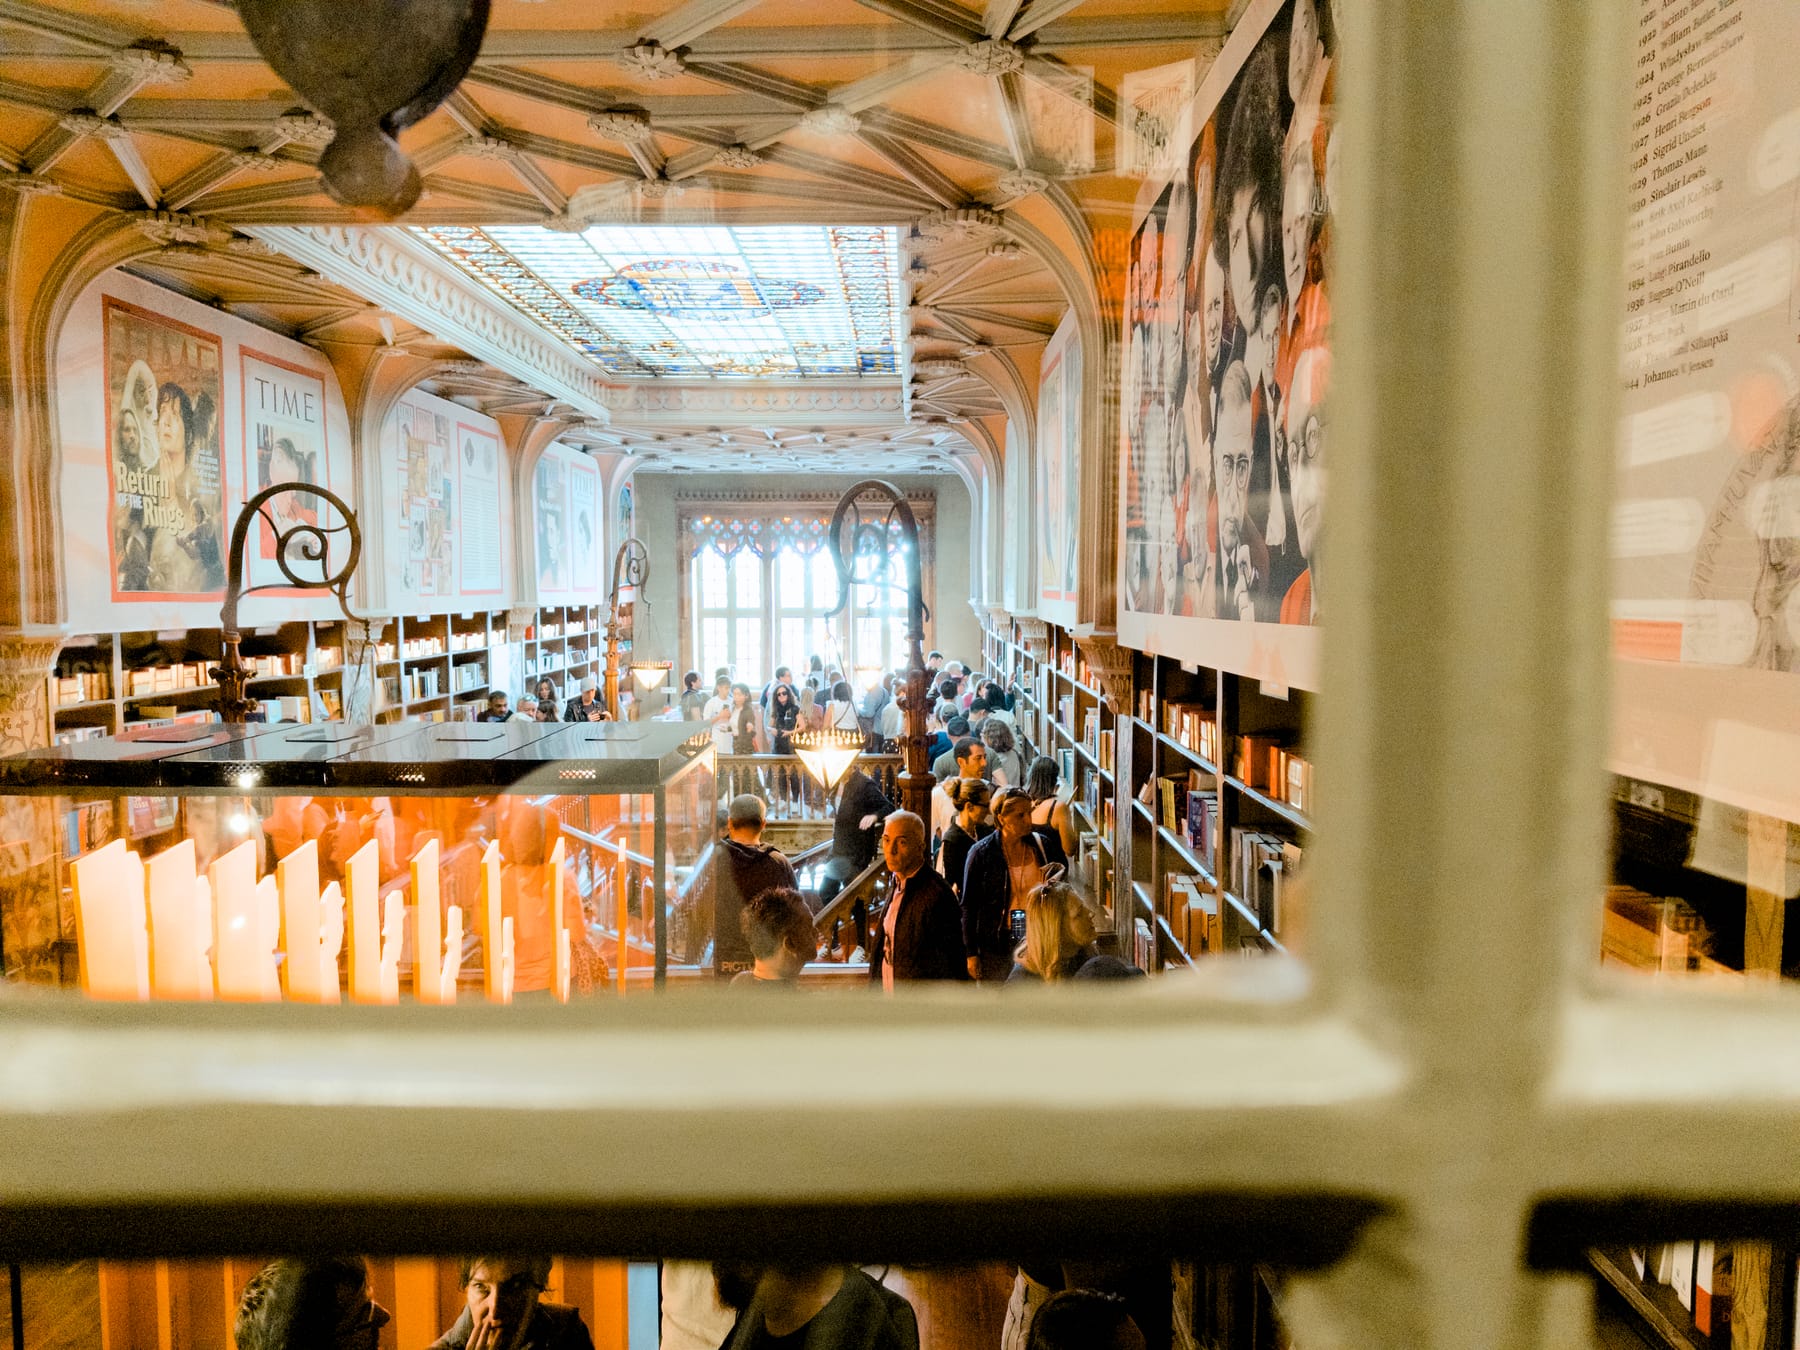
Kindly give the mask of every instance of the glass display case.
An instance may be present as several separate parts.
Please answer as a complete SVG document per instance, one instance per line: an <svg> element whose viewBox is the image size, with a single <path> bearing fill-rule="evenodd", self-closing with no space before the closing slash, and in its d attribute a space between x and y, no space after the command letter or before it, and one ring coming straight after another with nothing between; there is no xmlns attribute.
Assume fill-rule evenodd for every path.
<svg viewBox="0 0 1800 1350"><path fill-rule="evenodd" d="M367 1001L566 998L701 961L711 937L711 877L716 806L712 741L680 723L222 724L160 726L0 759L0 914L8 979L79 984L93 996Z"/></svg>

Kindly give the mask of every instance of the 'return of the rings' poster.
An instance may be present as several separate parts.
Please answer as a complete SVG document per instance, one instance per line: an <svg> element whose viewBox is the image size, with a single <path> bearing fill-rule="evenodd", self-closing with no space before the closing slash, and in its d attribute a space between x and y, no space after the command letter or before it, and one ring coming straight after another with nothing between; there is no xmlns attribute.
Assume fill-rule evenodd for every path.
<svg viewBox="0 0 1800 1350"><path fill-rule="evenodd" d="M1163 178L1150 180L1140 195L1126 283L1121 404L1121 642L1306 689L1316 687L1317 624L1328 621L1331 586L1315 565L1323 512L1325 406L1330 384L1329 228L1336 173L1334 95L1337 42L1331 7L1325 0L1256 0L1243 16L1174 131Z"/></svg>
<svg viewBox="0 0 1800 1350"><path fill-rule="evenodd" d="M1613 760L1619 771L1790 820L1800 819L1800 595L1800 97L1791 75L1791 54L1800 42L1800 7L1787 0L1703 0L1678 6L1642 0L1634 55L1622 363L1623 409L1612 537L1617 698Z"/></svg>
<svg viewBox="0 0 1800 1350"><path fill-rule="evenodd" d="M107 297L103 301L107 410L107 445L112 494L108 501L113 600L213 599L222 593L225 581L224 494L220 439L222 404L222 344L219 337Z"/></svg>

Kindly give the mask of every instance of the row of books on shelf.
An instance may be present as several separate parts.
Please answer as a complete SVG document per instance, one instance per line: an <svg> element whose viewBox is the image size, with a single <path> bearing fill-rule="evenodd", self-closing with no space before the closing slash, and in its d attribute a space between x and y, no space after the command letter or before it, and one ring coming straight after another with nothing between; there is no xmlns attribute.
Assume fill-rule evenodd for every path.
<svg viewBox="0 0 1800 1350"><path fill-rule="evenodd" d="M108 673L103 671L90 671L50 677L50 697L53 707L60 708L86 702L105 700L110 697L110 679Z"/></svg>
<svg viewBox="0 0 1800 1350"><path fill-rule="evenodd" d="M315 650L314 665L316 671L336 670L343 665L343 649L340 644L319 645Z"/></svg>
<svg viewBox="0 0 1800 1350"><path fill-rule="evenodd" d="M1209 866L1215 853L1219 823L1219 807L1217 782L1214 776L1196 768L1180 774L1160 776L1153 785L1147 784L1140 798L1157 809L1159 825L1178 836Z"/></svg>
<svg viewBox="0 0 1800 1350"><path fill-rule="evenodd" d="M1713 934L1700 914L1683 898L1657 897L1629 885L1614 884L1606 888L1601 948L1602 964L1665 974L1686 974L1741 979L1742 973L1716 961L1712 956Z"/></svg>
<svg viewBox="0 0 1800 1350"><path fill-rule="evenodd" d="M450 636L450 651L455 652L463 652L483 649L489 645L484 631L470 631L468 632L452 632Z"/></svg>
<svg viewBox="0 0 1800 1350"><path fill-rule="evenodd" d="M461 693L484 687L487 683L487 663L484 661L465 664L453 668L453 679L455 691Z"/></svg>
<svg viewBox="0 0 1800 1350"><path fill-rule="evenodd" d="M424 669L405 673L400 682L406 701L410 702L435 698L440 696L442 692L441 672L435 669Z"/></svg>
<svg viewBox="0 0 1800 1350"><path fill-rule="evenodd" d="M289 652L244 657L244 663L250 668L253 678L268 678L297 677L306 673L306 658L304 652Z"/></svg>
<svg viewBox="0 0 1800 1350"><path fill-rule="evenodd" d="M1297 844L1280 836L1245 827L1236 827L1231 831L1230 850L1232 891L1255 915L1259 926L1269 933L1281 933L1286 923L1286 909L1304 852Z"/></svg>
<svg viewBox="0 0 1800 1350"><path fill-rule="evenodd" d="M1213 764L1220 763L1217 719L1214 711L1201 705L1171 702L1164 705L1161 732ZM1149 706L1147 695L1144 700L1146 710Z"/></svg>
<svg viewBox="0 0 1800 1350"><path fill-rule="evenodd" d="M1065 676L1080 684L1092 688L1093 682L1089 666L1085 659L1078 651L1070 650L1061 653L1058 660L1058 669Z"/></svg>
<svg viewBox="0 0 1800 1350"><path fill-rule="evenodd" d="M1630 1249L1629 1255L1634 1275L1643 1283L1667 1286L1684 1309L1691 1314L1695 1328L1710 1338L1716 1329L1728 1330L1731 1325L1733 1254L1731 1244L1708 1241L1686 1241Z"/></svg>
<svg viewBox="0 0 1800 1350"><path fill-rule="evenodd" d="M1190 956L1213 955L1223 951L1223 931L1220 918L1218 893L1200 875L1172 872L1164 876L1162 893L1158 898L1159 912L1177 941Z"/></svg>
<svg viewBox="0 0 1800 1350"><path fill-rule="evenodd" d="M207 672L211 663L207 661L188 662L135 668L125 672L126 692L130 696L179 691L203 687L213 682Z"/></svg>

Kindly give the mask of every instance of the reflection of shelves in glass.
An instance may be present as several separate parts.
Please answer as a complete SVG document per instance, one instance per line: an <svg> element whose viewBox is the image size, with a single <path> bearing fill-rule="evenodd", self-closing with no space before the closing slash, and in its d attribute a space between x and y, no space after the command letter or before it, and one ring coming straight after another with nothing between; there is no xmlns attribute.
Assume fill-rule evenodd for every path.
<svg viewBox="0 0 1800 1350"><path fill-rule="evenodd" d="M1223 775L1223 781L1262 806L1301 828L1310 831L1313 827L1309 819L1304 813L1256 788L1251 787L1240 779L1229 775Z"/></svg>
<svg viewBox="0 0 1800 1350"><path fill-rule="evenodd" d="M1202 862L1190 846L1178 835L1164 826L1158 826L1157 831L1164 845L1173 850L1182 861L1184 870L1198 874L1211 886L1217 886L1216 878L1211 868Z"/></svg>
<svg viewBox="0 0 1800 1350"><path fill-rule="evenodd" d="M111 709L114 705L114 701L108 698L102 699L88 700L54 707L53 712L59 716L65 713Z"/></svg>

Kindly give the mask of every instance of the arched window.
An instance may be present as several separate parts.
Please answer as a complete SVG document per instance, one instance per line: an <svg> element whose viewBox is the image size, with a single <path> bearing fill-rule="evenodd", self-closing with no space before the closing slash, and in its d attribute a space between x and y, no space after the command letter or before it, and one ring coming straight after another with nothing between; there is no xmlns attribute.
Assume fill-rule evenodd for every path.
<svg viewBox="0 0 1800 1350"><path fill-rule="evenodd" d="M831 508L814 506L804 510L771 509L761 513L684 511L680 529L688 547L684 663L710 676L716 668L730 667L733 678L760 688L782 664L803 675L813 654L849 679L857 667L893 670L905 665L907 609L903 544L895 539L894 585L853 587L849 606L841 612L838 575L827 537ZM929 563L931 514L914 509L922 518L920 550Z"/></svg>

